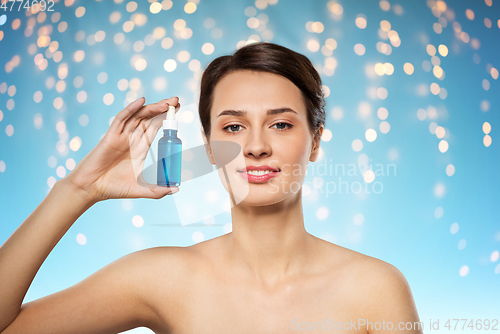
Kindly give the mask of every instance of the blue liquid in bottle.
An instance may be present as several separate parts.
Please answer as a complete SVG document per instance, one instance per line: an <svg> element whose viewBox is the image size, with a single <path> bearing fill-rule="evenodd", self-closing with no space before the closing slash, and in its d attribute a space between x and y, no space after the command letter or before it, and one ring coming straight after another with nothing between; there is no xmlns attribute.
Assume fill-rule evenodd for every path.
<svg viewBox="0 0 500 334"><path fill-rule="evenodd" d="M175 119L175 107L170 106L167 114L167 118L163 123L163 136L158 143L158 154L157 177L157 184L160 186L179 186L181 183L181 172L182 150L182 141L177 136L177 122Z"/></svg>

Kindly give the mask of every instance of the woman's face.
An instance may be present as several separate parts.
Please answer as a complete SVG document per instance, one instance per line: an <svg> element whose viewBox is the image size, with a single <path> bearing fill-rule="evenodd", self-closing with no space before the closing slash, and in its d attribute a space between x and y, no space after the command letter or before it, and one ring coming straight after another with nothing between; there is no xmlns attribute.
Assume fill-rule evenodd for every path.
<svg viewBox="0 0 500 334"><path fill-rule="evenodd" d="M314 139L308 128L307 113L300 89L287 79L279 75L263 72L240 70L229 74L222 78L215 87L211 112L211 130L210 141L230 141L238 143L241 147L241 159L234 159L226 168L233 193L242 192L245 196L236 201L255 206L274 204L294 195L300 195L308 163L317 159L320 138ZM267 165L280 170L271 179L258 183L244 176L245 172L238 172L242 167ZM222 176L222 181L227 190L227 184Z"/></svg>

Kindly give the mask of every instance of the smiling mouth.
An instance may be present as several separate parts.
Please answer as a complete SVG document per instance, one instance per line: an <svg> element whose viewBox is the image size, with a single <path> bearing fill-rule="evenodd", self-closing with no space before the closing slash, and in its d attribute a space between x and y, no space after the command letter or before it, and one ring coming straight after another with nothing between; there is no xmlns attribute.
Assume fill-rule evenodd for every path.
<svg viewBox="0 0 500 334"><path fill-rule="evenodd" d="M253 175L263 175L273 173L277 173L281 171L279 169L273 170L269 169L261 170L253 169L249 169L251 170L239 170L238 173L245 173Z"/></svg>
<svg viewBox="0 0 500 334"><path fill-rule="evenodd" d="M248 182L253 183L265 183L272 179L278 175L280 171L279 169L274 170L270 170L266 169L267 170L248 170L238 171L241 177Z"/></svg>
<svg viewBox="0 0 500 334"><path fill-rule="evenodd" d="M273 167L266 165L262 165L260 166L247 166L238 170L237 171L237 172L242 173L244 173L252 175L264 175L273 173L277 173L281 171L278 167Z"/></svg>
<svg viewBox="0 0 500 334"><path fill-rule="evenodd" d="M250 170L246 171L237 171L241 173L246 173L252 175L261 176L259 175L264 175L268 174L275 173L279 172L279 170L275 171L271 170Z"/></svg>

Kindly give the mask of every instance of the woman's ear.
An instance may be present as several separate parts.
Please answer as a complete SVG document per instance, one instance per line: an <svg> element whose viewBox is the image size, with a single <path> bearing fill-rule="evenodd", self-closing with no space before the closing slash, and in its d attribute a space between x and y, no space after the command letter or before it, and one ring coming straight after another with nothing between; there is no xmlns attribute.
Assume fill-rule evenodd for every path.
<svg viewBox="0 0 500 334"><path fill-rule="evenodd" d="M323 132L324 126L322 123L319 128L317 130L313 139L313 147L311 153L310 161L313 162L316 160L319 154L319 150L321 138Z"/></svg>
<svg viewBox="0 0 500 334"><path fill-rule="evenodd" d="M203 129L203 127L200 127L201 134L203 139L207 155L211 164L214 165L215 165L215 163L211 149L210 145L205 135L205 133Z"/></svg>

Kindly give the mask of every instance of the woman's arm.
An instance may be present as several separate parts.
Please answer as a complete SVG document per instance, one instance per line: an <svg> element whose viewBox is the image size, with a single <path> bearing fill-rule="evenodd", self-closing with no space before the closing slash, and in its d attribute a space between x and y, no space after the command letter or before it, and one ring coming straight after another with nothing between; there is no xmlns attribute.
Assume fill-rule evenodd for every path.
<svg viewBox="0 0 500 334"><path fill-rule="evenodd" d="M116 116L108 131L98 144L67 176L56 183L47 196L0 248L0 333L42 333L103 332L127 327L141 321L145 321L151 314L138 294L137 286L142 278L139 269L147 262L140 259L151 252L142 251L131 254L112 263L73 287L29 303L22 305L26 292L40 267L52 249L77 219L82 214L96 202L111 198L160 198L171 193L177 187L161 187L146 184L140 176L147 152L161 124L169 104L179 107L178 98L173 98L150 105L143 106L144 100L140 98L129 105Z"/></svg>
<svg viewBox="0 0 500 334"><path fill-rule="evenodd" d="M0 299L0 330L6 328L15 318L19 312L20 307L27 291L38 270L48 255L62 237L77 219L81 215L94 203L88 194L67 183L64 178L56 182L56 183L47 196L38 206L4 243L0 248Z"/></svg>
<svg viewBox="0 0 500 334"><path fill-rule="evenodd" d="M121 332L138 327L147 327L153 329L164 325L154 308L154 295L162 290L157 268L159 263L168 264L175 261L175 247L170 248L158 247L138 251L124 256L109 264L73 286L33 301L23 304L18 315L1 334L71 334L75 333L90 334L108 334Z"/></svg>
<svg viewBox="0 0 500 334"><path fill-rule="evenodd" d="M149 250L140 251L125 256L106 266L77 284L66 289L39 299L20 305L37 271L52 249L73 223L92 203L84 194L62 178L55 185L44 200L0 248L0 279L1 283L0 298L1 329L7 327L0 333L5 334L35 333L39 334L74 333L115 333L141 326L147 326L154 322L155 313L147 304L147 295L141 292L147 281L148 265L151 269L151 261L147 260Z"/></svg>

